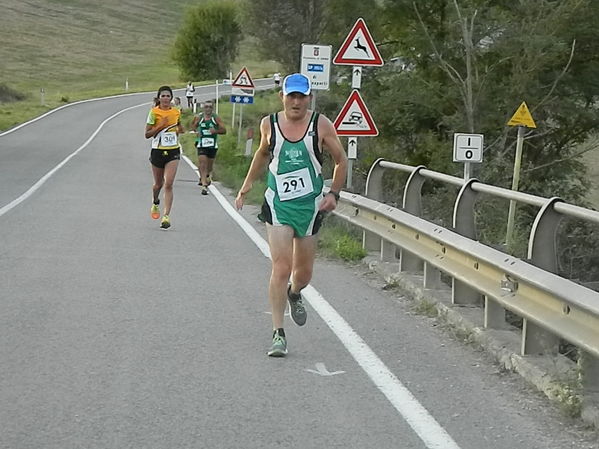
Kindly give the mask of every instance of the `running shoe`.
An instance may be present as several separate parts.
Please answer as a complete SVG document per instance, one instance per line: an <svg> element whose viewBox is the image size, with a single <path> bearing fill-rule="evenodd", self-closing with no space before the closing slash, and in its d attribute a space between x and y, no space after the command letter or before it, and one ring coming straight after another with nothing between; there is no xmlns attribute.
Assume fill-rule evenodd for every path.
<svg viewBox="0 0 599 449"><path fill-rule="evenodd" d="M158 219L160 218L160 214L159 205L157 204L153 204L151 208L151 215L152 219Z"/></svg>
<svg viewBox="0 0 599 449"><path fill-rule="evenodd" d="M289 285L287 292L288 300L290 307L290 313L291 317L295 324L299 326L303 326L306 322L307 317L307 313L300 293L295 293L291 292L291 285Z"/></svg>
<svg viewBox="0 0 599 449"><path fill-rule="evenodd" d="M167 229L171 226L170 221L170 219L168 215L164 215L161 222L161 226L159 226L163 229Z"/></svg>
<svg viewBox="0 0 599 449"><path fill-rule="evenodd" d="M203 195L208 195L208 190L207 186L203 186L201 193Z"/></svg>
<svg viewBox="0 0 599 449"><path fill-rule="evenodd" d="M212 181L211 175L210 173L207 177L207 184L206 184L207 186L211 185Z"/></svg>
<svg viewBox="0 0 599 449"><path fill-rule="evenodd" d="M287 349L287 345L285 336L280 334L278 330L273 331L273 338L272 345L270 349L267 353L268 356L273 357L285 357L288 353Z"/></svg>

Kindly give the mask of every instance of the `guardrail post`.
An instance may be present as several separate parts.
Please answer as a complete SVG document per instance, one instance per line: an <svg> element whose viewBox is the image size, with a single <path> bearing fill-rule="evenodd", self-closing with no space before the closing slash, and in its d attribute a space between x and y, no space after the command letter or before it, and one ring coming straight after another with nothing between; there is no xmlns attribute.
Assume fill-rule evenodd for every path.
<svg viewBox="0 0 599 449"><path fill-rule="evenodd" d="M554 210L554 204L563 200L555 197L548 200L546 204L542 207L535 218L529 239L528 250L528 258L531 264L551 273L557 273L557 243L556 239L557 231L562 216ZM559 338L531 321L524 318L522 336L522 355L530 354L557 353L559 346Z"/></svg>
<svg viewBox="0 0 599 449"><path fill-rule="evenodd" d="M392 262L396 261L396 254L397 246L392 243L384 239L381 239L380 246L380 260L386 262Z"/></svg>
<svg viewBox="0 0 599 449"><path fill-rule="evenodd" d="M578 362L582 376L583 398L583 418L587 409L594 408L595 410L599 410L599 359L586 352L580 351Z"/></svg>
<svg viewBox="0 0 599 449"><path fill-rule="evenodd" d="M474 216L474 205L476 200L477 192L472 189L472 184L479 181L473 178L464 183L458 194L454 207L453 220L453 228L459 234L473 240L477 240ZM463 282L453 278L452 281L452 304L481 304L482 296L479 292L473 289Z"/></svg>
<svg viewBox="0 0 599 449"><path fill-rule="evenodd" d="M403 203L403 210L417 217L422 217L422 201L421 190L425 179L419 172L427 167L418 165L410 174L407 180L404 188ZM400 271L415 272L419 272L423 271L424 265L423 260L414 254L408 252L401 248L400 255Z"/></svg>
<svg viewBox="0 0 599 449"><path fill-rule="evenodd" d="M383 190L382 179L384 168L380 166L380 163L386 159L380 158L374 162L369 171L366 182L365 196L379 202L383 202ZM382 239L375 234L367 231L363 231L363 248L368 251L377 251L381 252L382 248Z"/></svg>
<svg viewBox="0 0 599 449"><path fill-rule="evenodd" d="M492 329L504 329L506 326L506 316L505 309L491 298L485 295L484 298L484 327Z"/></svg>
<svg viewBox="0 0 599 449"><path fill-rule="evenodd" d="M438 289L441 285L441 271L433 265L424 261L424 274L423 285L425 289Z"/></svg>

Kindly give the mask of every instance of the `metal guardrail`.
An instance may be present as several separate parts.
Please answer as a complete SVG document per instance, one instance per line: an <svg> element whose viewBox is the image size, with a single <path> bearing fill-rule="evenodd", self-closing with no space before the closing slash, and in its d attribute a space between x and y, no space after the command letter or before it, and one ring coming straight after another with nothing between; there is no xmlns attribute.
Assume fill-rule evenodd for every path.
<svg viewBox="0 0 599 449"><path fill-rule="evenodd" d="M521 355L528 355L558 352L559 340L563 339L578 347L584 364L582 385L584 398L597 400L599 393L599 293L555 274L557 270L556 232L561 218L568 216L599 223L599 212L564 203L558 198L544 198L481 183L475 179L467 180L417 167L394 163L379 159L371 167L367 180L366 197L343 192L334 214L363 229L364 235L363 242L366 249L379 252L382 261L398 261L398 271L423 273L424 287L430 288L439 286L441 271L452 277L452 303L457 304L482 305L484 313L484 327L500 329L506 327L506 309L523 318L521 337ZM529 238L528 260L522 260L476 241L474 206L478 192L539 207ZM453 230L447 229L422 218L421 189L427 178L453 185L460 188L454 207ZM383 191L382 174L386 168L410 173L404 189L402 210L381 203Z"/></svg>

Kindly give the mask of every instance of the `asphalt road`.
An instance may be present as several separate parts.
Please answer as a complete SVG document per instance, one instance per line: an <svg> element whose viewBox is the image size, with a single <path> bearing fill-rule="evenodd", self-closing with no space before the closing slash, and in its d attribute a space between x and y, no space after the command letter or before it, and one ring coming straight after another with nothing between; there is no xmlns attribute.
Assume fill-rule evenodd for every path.
<svg viewBox="0 0 599 449"><path fill-rule="evenodd" d="M290 355L283 360L266 357L271 335L266 289L271 265L264 253L263 228L255 218L255 208L246 206L240 215L231 209L232 194L215 182L208 197L200 195L196 172L182 160L177 177L171 229L164 231L149 216L151 181L148 141L142 135L152 93L74 104L0 137L0 449L151 448L267 448L540 449L599 448L596 434L577 426L514 375L500 371L487 357L437 326L434 320L412 313L408 301L381 288L382 282L362 265L349 266L328 260L317 261L314 279L307 292L309 321L303 329L287 323Z"/></svg>

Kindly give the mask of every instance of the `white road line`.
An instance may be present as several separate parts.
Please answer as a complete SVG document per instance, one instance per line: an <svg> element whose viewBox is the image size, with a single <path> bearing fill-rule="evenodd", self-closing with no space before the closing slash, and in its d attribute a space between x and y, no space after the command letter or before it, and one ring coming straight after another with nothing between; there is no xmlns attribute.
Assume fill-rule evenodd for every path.
<svg viewBox="0 0 599 449"><path fill-rule="evenodd" d="M0 137L7 135L23 127L38 121L48 116L49 115L68 107L84 103L97 101L107 99L138 95L152 95L147 92L140 92L136 93L117 95L109 96L105 97L82 100L71 103L69 103L51 110L33 119L19 125L4 132L0 133ZM143 104L148 104L147 102Z"/></svg>
<svg viewBox="0 0 599 449"><path fill-rule="evenodd" d="M389 369L366 343L351 327L344 319L322 296L316 289L310 285L301 292L311 306L325 322L346 348L352 356L370 378L377 388L381 391L429 449L460 449L458 445L445 430ZM267 243L253 227L241 216L221 193L212 184L209 189L225 210L246 233L266 257L271 258ZM183 157L192 168L196 168L189 159Z"/></svg>
<svg viewBox="0 0 599 449"><path fill-rule="evenodd" d="M108 122L119 115L132 109L142 106L148 106L147 102L141 104L129 107L120 111L105 119L88 139L76 150L68 156L60 163L45 175L23 194L0 209L0 217L27 199L36 191L53 175L61 168L72 158L85 148L95 137L107 122Z"/></svg>

